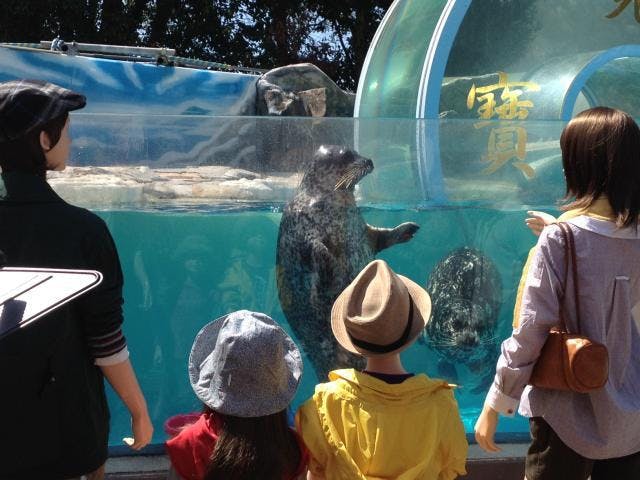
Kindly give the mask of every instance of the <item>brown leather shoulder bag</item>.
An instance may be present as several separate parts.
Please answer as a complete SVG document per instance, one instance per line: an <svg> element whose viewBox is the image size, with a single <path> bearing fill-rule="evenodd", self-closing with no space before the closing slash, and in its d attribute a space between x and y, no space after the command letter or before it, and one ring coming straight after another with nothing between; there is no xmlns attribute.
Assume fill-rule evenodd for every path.
<svg viewBox="0 0 640 480"><path fill-rule="evenodd" d="M594 342L580 334L580 316L579 291L574 237L571 228L565 223L558 223L564 238L565 248L565 275L563 293L560 299L559 318L559 326L551 330L534 367L529 383L534 386L543 388L587 393L603 387L608 379L609 358L606 346L600 343ZM569 273L569 260L571 260L574 290L573 294L578 331L574 333L568 331L565 320L566 316L567 280Z"/></svg>

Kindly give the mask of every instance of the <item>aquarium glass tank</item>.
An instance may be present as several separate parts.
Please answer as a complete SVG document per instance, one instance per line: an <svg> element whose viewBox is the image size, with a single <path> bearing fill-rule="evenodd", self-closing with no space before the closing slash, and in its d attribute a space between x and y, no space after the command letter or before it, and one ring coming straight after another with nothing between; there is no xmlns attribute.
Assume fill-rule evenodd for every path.
<svg viewBox="0 0 640 480"><path fill-rule="evenodd" d="M200 410L201 406L188 383L187 359L194 336L206 322L237 309L259 310L271 316L299 341L287 322L279 301L276 274L277 239L283 208L294 195L311 154L324 144L338 144L365 152L375 167L356 187L357 204L367 224L388 228L410 220L421 226L412 241L386 249L378 255L399 272L426 288L445 258L470 252L483 262L483 271L491 280L475 298L459 298L463 302L492 306L477 344L456 348L445 338L425 334L403 354L408 369L457 383L456 394L467 431L471 431L492 378L500 342L510 334L515 295L524 259L537 240L523 224L528 208L557 213L557 200L564 195L558 138L564 122L527 122L526 162L536 172L532 179L510 158L495 169L486 141L477 140L483 148L473 149L474 142L455 141L456 137L470 139L483 133L470 120L360 119L104 115L72 113L72 165L64 172L51 172L48 179L58 193L69 202L92 209L107 222L117 245L125 277L125 333L156 429L154 443L164 442L163 423L172 415ZM396 143L392 146L354 145L354 131L390 132L422 131L452 140L441 143L441 187L447 202L433 202L426 198L417 170L416 142ZM130 430L126 409L110 391L112 414L111 446L118 446ZM307 351L303 349L305 370L293 409L312 394L319 379ZM522 417L500 422L501 434L510 439L521 439L528 428ZM229 130L251 132L232 148L226 148ZM227 165L215 165L216 155L228 155ZM434 297L434 313L445 306ZM501 128L499 122L490 121L486 128ZM327 318L327 339L332 339Z"/></svg>

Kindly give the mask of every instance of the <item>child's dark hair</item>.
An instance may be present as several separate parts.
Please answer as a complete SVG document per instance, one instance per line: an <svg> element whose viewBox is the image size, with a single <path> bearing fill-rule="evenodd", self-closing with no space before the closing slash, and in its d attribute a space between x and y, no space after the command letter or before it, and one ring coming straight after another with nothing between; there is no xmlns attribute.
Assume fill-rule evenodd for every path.
<svg viewBox="0 0 640 480"><path fill-rule="evenodd" d="M560 140L562 159L566 183L566 198L576 197L565 209L583 209L592 205L599 196L606 195L615 215L618 226L637 226L640 209L640 129L631 116L619 110L606 107L596 107L582 112L569 122L563 131Z"/></svg>
<svg viewBox="0 0 640 480"><path fill-rule="evenodd" d="M34 174L42 177L46 177L46 159L40 143L40 132L43 131L47 134L50 140L52 149L57 144L60 139L62 131L66 123L68 117L68 113L51 120L41 127L20 138L0 143L0 166L3 172L17 171Z"/></svg>
<svg viewBox="0 0 640 480"><path fill-rule="evenodd" d="M214 415L218 426L218 437L210 461L205 480L242 480L246 479L279 480L292 476L300 463L302 453L295 435L288 425L286 410L267 416L245 418L220 414L207 408L206 410Z"/></svg>

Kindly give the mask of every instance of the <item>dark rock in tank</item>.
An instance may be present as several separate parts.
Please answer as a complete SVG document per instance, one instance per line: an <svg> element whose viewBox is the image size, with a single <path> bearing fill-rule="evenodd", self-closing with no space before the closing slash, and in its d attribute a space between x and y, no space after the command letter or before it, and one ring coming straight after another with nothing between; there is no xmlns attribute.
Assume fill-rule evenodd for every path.
<svg viewBox="0 0 640 480"><path fill-rule="evenodd" d="M501 304L502 286L499 273L491 260L479 250L463 247L453 251L436 265L427 282L427 291L431 294L432 306L432 316L425 330L423 340L440 355L439 368L441 375L453 380L456 372L455 365L466 364L473 373L484 374L479 386L483 388L493 376L495 363L498 352L497 324Z"/></svg>
<svg viewBox="0 0 640 480"><path fill-rule="evenodd" d="M343 91L321 70L313 64L305 63L275 68L264 74L258 79L256 87L257 92L256 115L262 115L333 117L352 117L355 98L353 93Z"/></svg>
<svg viewBox="0 0 640 480"><path fill-rule="evenodd" d="M321 382L332 368L354 365L354 359L334 341L330 326L330 315L332 304L339 294L374 257L380 251L393 245L409 241L420 227L411 221L392 228L378 228L367 224L362 217L354 199L354 186L374 168L372 161L343 146L322 146L315 153L294 197L284 208L279 230L276 261L277 280L280 303L289 324L311 360Z"/></svg>

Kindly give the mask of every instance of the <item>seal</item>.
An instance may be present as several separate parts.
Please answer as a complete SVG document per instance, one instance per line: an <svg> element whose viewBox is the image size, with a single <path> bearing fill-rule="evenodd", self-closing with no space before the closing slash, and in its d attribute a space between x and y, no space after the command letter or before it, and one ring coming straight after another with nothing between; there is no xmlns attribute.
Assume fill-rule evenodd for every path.
<svg viewBox="0 0 640 480"><path fill-rule="evenodd" d="M432 302L432 312L430 320L423 332L423 341L437 352L440 358L438 366L439 375L457 382L458 373L456 365L465 364L475 374L481 377L478 385L469 391L473 393L483 392L493 378L494 370L486 367L495 363L498 353L497 327L502 295L502 286L498 270L490 259L480 251L467 247L462 247L451 252L437 263L429 277L426 288L430 294Z"/></svg>
<svg viewBox="0 0 640 480"><path fill-rule="evenodd" d="M354 193L354 186L373 169L373 161L343 146L321 146L312 157L294 197L284 208L279 228L276 258L276 273L280 303L287 320L303 349L310 358L319 379L323 381L331 369L354 364L355 360L334 340L330 327L330 314L333 303L340 293L375 256L379 252L398 243L408 242L420 227L415 223L407 222L390 229L373 227L365 222L356 204Z"/></svg>

